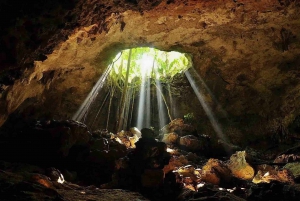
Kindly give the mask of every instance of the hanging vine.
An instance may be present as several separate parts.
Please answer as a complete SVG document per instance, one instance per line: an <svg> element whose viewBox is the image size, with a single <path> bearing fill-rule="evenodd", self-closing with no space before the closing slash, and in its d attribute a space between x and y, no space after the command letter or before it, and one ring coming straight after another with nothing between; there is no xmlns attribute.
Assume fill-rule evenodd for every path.
<svg viewBox="0 0 300 201"><path fill-rule="evenodd" d="M109 78L111 84L110 91L111 91L108 109L110 114L112 104L112 98L117 89L121 94L119 106L117 112L116 131L119 131L132 122L132 115L134 108L134 101L136 92L140 90L142 85L146 83L145 80L151 80L150 85L154 85L161 96L167 109L169 119L172 120L172 115L166 99L161 89L157 86L156 81L167 84L171 82L174 75L186 70L190 61L185 55L178 52L165 52L154 48L143 47L141 48L127 49L122 51L121 55L115 56L122 59L117 59L110 73ZM110 116L108 113L106 128L107 129Z"/></svg>

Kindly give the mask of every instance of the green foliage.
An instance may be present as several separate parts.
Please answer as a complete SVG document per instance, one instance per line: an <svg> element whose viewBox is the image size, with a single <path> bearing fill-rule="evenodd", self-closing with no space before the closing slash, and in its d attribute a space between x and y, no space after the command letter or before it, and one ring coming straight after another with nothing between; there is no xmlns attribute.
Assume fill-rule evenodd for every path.
<svg viewBox="0 0 300 201"><path fill-rule="evenodd" d="M195 120L194 113L189 113L185 115L184 116L184 121L185 123L189 123L192 124Z"/></svg>
<svg viewBox="0 0 300 201"><path fill-rule="evenodd" d="M173 76L187 69L190 61L188 59L184 54L177 52L167 52L158 50L158 49L146 47L142 47L138 48L133 48L132 50L128 81L130 88L139 88L143 82L143 78L151 78L151 80L159 79L160 81L166 83L171 81ZM129 49L124 50L115 57L112 64L113 66L108 79L111 84L117 86L121 91L124 85L127 69L126 67L127 65L129 54Z"/></svg>

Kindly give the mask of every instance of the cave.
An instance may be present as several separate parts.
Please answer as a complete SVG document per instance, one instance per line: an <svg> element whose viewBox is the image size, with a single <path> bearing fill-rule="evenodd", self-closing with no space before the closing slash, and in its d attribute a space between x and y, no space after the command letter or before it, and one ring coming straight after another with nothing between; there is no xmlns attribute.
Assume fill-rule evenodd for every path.
<svg viewBox="0 0 300 201"><path fill-rule="evenodd" d="M0 200L190 200L300 200L300 74L300 1L296 0L73 0L55 0L51 1L33 0L22 2L15 0L2 0L0 7ZM180 60L171 55L181 55Z"/></svg>

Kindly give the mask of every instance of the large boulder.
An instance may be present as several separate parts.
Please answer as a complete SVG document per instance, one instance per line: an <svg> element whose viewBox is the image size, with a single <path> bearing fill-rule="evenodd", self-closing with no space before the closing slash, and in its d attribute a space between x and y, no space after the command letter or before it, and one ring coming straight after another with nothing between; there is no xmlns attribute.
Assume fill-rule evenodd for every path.
<svg viewBox="0 0 300 201"><path fill-rule="evenodd" d="M173 133L164 134L163 137L162 141L168 144L176 144L179 136L178 135L177 133L171 132Z"/></svg>
<svg viewBox="0 0 300 201"><path fill-rule="evenodd" d="M185 135L187 136L180 137L179 144L179 145L183 147L182 148L193 151L198 151L202 149L203 149L204 145L198 138L192 135Z"/></svg>
<svg viewBox="0 0 300 201"><path fill-rule="evenodd" d="M37 163L42 164L53 165L53 163L60 163L59 161L65 159L69 154L70 150L74 147L88 147L91 135L86 125L82 124L82 123L71 120L55 121L57 120L48 120L46 121L38 121L26 123L26 121L22 127L14 129L14 135L5 138L6 143L0 147L0 153L7 152L11 152L9 158L7 154L0 157L5 160L6 158L10 160L15 159L20 161Z"/></svg>
<svg viewBox="0 0 300 201"><path fill-rule="evenodd" d="M189 135L197 135L196 129L191 125L190 124L186 124L183 119L178 118L173 120L167 125L165 126L161 129L162 134L163 133L172 133L172 132L176 133L180 136Z"/></svg>
<svg viewBox="0 0 300 201"><path fill-rule="evenodd" d="M87 126L79 122L71 120L59 121L51 120L53 121L46 121L39 124L34 128L35 133L35 137L38 139L42 138L46 135L49 140L54 144L57 144L57 148L56 152L60 154L62 157L66 157L69 153L70 148L75 145L87 145L91 137L91 135L89 131L88 130ZM46 143L48 142L43 142Z"/></svg>
<svg viewBox="0 0 300 201"><path fill-rule="evenodd" d="M249 180L253 178L254 176L254 170L246 161L246 152L244 151L238 151L230 157L230 159L228 162L228 166L234 176L241 179Z"/></svg>

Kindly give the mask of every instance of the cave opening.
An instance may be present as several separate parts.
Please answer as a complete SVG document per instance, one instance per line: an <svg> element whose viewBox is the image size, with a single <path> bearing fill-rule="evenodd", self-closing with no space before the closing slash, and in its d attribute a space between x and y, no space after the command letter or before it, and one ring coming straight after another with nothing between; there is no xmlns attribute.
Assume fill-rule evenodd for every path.
<svg viewBox="0 0 300 201"><path fill-rule="evenodd" d="M162 51L158 49L149 47L136 47L138 48L125 49L116 54L83 103L79 109L73 117L74 120L85 122L91 129L103 129L116 131L127 130L131 127L137 127L138 129L154 127L160 129L173 119L175 115L172 111L176 110L176 106L172 104L172 98L171 86L174 81L174 77L178 76L179 74L184 75L185 72L192 67L192 60L189 54L172 51ZM103 120L103 115L106 116L106 122L99 122L99 118Z"/></svg>

